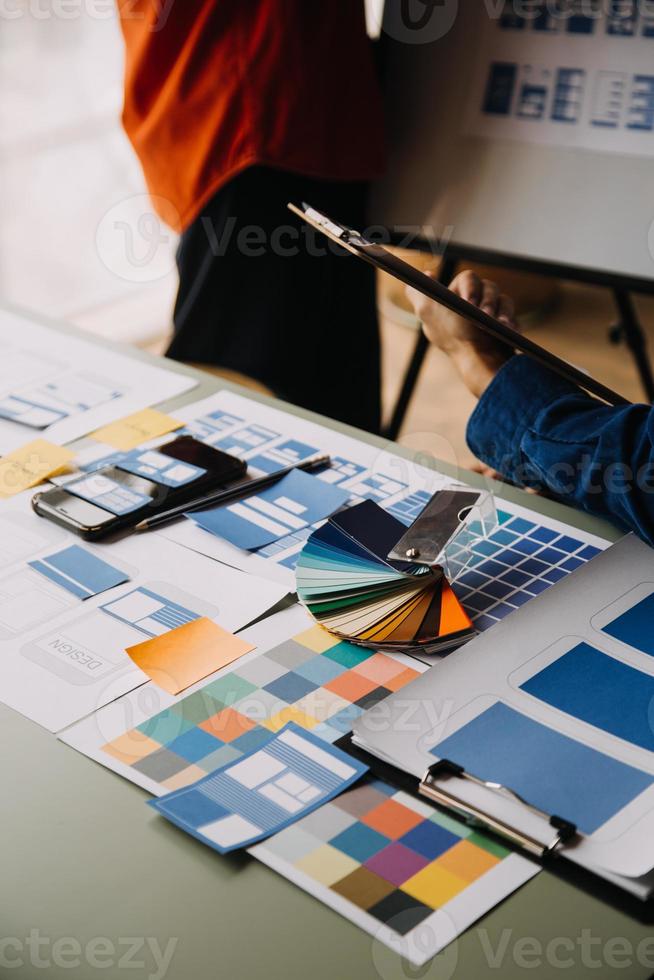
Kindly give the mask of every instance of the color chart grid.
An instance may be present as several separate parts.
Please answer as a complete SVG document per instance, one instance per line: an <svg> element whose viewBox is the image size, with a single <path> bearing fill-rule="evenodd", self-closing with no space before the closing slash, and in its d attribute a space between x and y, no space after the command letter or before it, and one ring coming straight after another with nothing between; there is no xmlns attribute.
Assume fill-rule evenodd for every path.
<svg viewBox="0 0 654 980"><path fill-rule="evenodd" d="M160 794L191 784L208 773L262 746L269 736L291 720L331 743L350 730L355 719L368 707L412 681L419 673L393 658L341 642L316 625L231 671L103 746L104 753L130 767L137 782L147 781ZM380 780L368 779L252 850L255 856L343 913L366 917L360 924L374 934L383 924L397 937L406 937L433 913L476 884L508 857L515 862L516 857L484 836Z"/></svg>
<svg viewBox="0 0 654 980"><path fill-rule="evenodd" d="M436 911L477 882L510 854L508 850L469 827L379 780L369 778L365 783L345 793L254 849L255 856L341 911L343 902L370 917L369 930L374 934L375 926L384 925L404 937Z"/></svg>
<svg viewBox="0 0 654 980"><path fill-rule="evenodd" d="M317 625L215 680L103 746L103 752L128 766L155 785L160 794L184 786L260 747L274 733L291 720L331 743L349 731L363 711L413 680L420 673L399 660L342 642Z"/></svg>
<svg viewBox="0 0 654 980"><path fill-rule="evenodd" d="M499 526L489 537L473 546L473 556L466 569L453 583L454 590L478 630L483 631L599 554L601 549L570 535L498 509ZM455 557L456 551L450 548L451 554Z"/></svg>

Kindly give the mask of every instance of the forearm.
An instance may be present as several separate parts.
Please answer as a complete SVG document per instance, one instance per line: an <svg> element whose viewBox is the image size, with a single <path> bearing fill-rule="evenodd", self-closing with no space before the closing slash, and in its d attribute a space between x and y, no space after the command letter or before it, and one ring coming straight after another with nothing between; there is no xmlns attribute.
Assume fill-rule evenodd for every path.
<svg viewBox="0 0 654 980"><path fill-rule="evenodd" d="M519 485L545 488L564 502L610 520L626 529L633 530L650 543L654 543L654 414L648 406L638 405L616 408L604 405L525 356L515 356L500 368L484 390L469 423L467 435L470 448L481 459Z"/></svg>

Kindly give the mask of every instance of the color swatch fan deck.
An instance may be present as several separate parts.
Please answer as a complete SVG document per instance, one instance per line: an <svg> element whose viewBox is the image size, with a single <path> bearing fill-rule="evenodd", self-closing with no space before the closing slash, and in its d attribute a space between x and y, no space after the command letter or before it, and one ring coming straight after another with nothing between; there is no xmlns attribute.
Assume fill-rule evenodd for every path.
<svg viewBox="0 0 654 980"><path fill-rule="evenodd" d="M473 626L439 567L431 569L405 562L391 561L386 557L407 530L405 526L373 502L366 501L334 516L308 539L297 564L296 579L298 597L315 619L329 631L354 643L368 647L427 653L443 652L463 642L474 633Z"/></svg>

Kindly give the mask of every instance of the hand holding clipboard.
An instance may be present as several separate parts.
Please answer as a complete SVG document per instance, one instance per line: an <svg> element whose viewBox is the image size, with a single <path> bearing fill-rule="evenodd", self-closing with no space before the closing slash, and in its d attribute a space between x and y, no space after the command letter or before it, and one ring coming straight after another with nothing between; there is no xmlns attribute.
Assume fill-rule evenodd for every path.
<svg viewBox="0 0 654 980"><path fill-rule="evenodd" d="M628 400L619 394L524 336L501 320L494 317L377 244L363 237L360 233L334 221L306 204L299 207L289 203L289 209L313 227L353 254L385 272L476 325L481 331L515 351L520 351L606 403L616 406L629 404Z"/></svg>

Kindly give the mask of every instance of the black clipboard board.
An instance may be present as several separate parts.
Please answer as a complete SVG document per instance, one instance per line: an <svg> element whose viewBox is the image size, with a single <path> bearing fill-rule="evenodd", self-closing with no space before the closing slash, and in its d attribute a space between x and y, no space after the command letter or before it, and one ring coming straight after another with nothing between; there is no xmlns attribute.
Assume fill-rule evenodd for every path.
<svg viewBox="0 0 654 980"><path fill-rule="evenodd" d="M521 352L555 372L560 376L612 406L629 405L628 400L608 387L519 333L465 300L442 284L433 279L381 246L365 238L362 234L335 221L305 203L300 207L289 202L288 208L303 220L345 249L368 263L410 286L454 312L473 322L485 333L513 349Z"/></svg>

